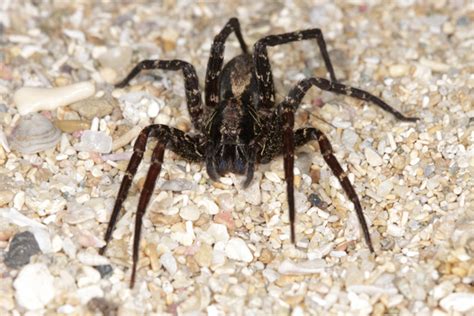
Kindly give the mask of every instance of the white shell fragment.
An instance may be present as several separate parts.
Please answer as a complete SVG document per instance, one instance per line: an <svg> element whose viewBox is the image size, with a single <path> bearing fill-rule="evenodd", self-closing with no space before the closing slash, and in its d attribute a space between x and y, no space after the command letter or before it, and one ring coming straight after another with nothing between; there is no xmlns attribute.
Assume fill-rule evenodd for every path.
<svg viewBox="0 0 474 316"><path fill-rule="evenodd" d="M33 154L55 147L60 140L61 136L61 133L47 118L40 114L36 113L31 114L21 118L9 137L9 141L12 148L24 154Z"/></svg>
<svg viewBox="0 0 474 316"><path fill-rule="evenodd" d="M34 264L29 264L22 269L13 284L16 291L15 295L18 304L29 310L34 310L41 309L53 299L55 294L54 284L54 279L50 273L47 266L41 263L36 263Z"/></svg>
<svg viewBox="0 0 474 316"><path fill-rule="evenodd" d="M243 239L234 237L230 239L225 248L225 252L227 257L234 260L246 262L250 262L253 260L253 256L247 245Z"/></svg>
<svg viewBox="0 0 474 316"><path fill-rule="evenodd" d="M474 309L474 293L450 293L447 297L443 298L440 302L441 307L447 311L467 312Z"/></svg>
<svg viewBox="0 0 474 316"><path fill-rule="evenodd" d="M18 112L22 115L43 110L53 110L61 106L64 106L91 96L95 93L95 85L88 81L85 81L61 87L49 88L23 87L16 91L14 95L14 101L17 106Z"/></svg>
<svg viewBox="0 0 474 316"><path fill-rule="evenodd" d="M324 259L318 259L301 262L294 262L289 259L287 259L281 263L277 271L282 274L292 274L299 275L319 273L322 272L327 265Z"/></svg>

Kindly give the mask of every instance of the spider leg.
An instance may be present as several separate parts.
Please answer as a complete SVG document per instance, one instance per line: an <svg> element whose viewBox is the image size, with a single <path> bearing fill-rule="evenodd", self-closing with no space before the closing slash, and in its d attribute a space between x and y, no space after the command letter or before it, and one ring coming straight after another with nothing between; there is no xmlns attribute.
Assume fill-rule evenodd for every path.
<svg viewBox="0 0 474 316"><path fill-rule="evenodd" d="M125 86L143 70L158 69L177 71L182 70L184 78L185 91L186 95L188 110L192 120L193 125L199 130L202 130L203 125L202 118L203 111L201 95L198 78L194 67L190 63L180 60L143 60L136 65L130 72L125 79L115 85L116 87L121 88Z"/></svg>
<svg viewBox="0 0 474 316"><path fill-rule="evenodd" d="M315 128L299 130L296 135L293 134L294 122L294 114L306 93L312 86L316 86L320 89L350 96L366 101L370 101L385 110L391 113L398 119L406 121L415 121L419 118L407 117L391 107L380 99L365 91L347 86L321 78L308 78L301 81L291 90L286 98L279 106L282 115L284 164L288 198L292 238L294 244L294 221L295 217L294 196L293 172L294 160L294 150L295 144L300 145L311 139L317 140L324 159L340 182L343 188L348 196L354 204L358 218L363 230L365 239L369 248L373 253L373 248L367 226L358 197L353 187L342 168L335 157L329 141L323 133Z"/></svg>
<svg viewBox="0 0 474 316"><path fill-rule="evenodd" d="M256 67L256 73L258 89L260 96L260 104L264 107L273 107L275 100L275 91L273 82L272 73L267 51L267 46L274 46L302 40L316 39L326 67L333 82L337 81L333 67L328 53L323 35L320 29L314 28L316 29L311 29L277 35L270 35L263 38L256 42L254 46L254 63Z"/></svg>
<svg viewBox="0 0 474 316"><path fill-rule="evenodd" d="M238 19L234 17L229 20L224 27L215 37L211 47L210 56L207 67L205 85L205 102L207 106L212 107L217 106L219 98L219 90L218 86L220 71L221 73L224 57L225 43L229 35L234 32L240 44L242 50L244 54L248 53L247 45L243 39Z"/></svg>
<svg viewBox="0 0 474 316"><path fill-rule="evenodd" d="M354 205L355 211L362 229L365 241L371 252L374 252L374 250L366 220L358 196L345 171L344 171L334 155L334 152L330 143L326 135L318 129L314 128L303 128L297 130L294 134L294 142L296 146L302 145L311 140L316 140L318 141L321 153L324 159L332 171L339 181L346 194Z"/></svg>
<svg viewBox="0 0 474 316"><path fill-rule="evenodd" d="M333 92L337 94L347 95L348 96L365 101L371 102L380 108L394 115L398 120L410 122L416 121L420 118L414 117L407 117L389 105L379 98L366 91L339 83L330 81L323 78L314 77L301 80L289 93L287 97L283 102L291 104L294 110L296 110L306 93L313 85L323 90Z"/></svg>
<svg viewBox="0 0 474 316"><path fill-rule="evenodd" d="M354 205L359 221L361 225L365 240L371 252L375 252L374 251L367 224L364 216L360 202L356 193L346 174L335 157L332 147L327 137L319 130L315 128L306 128L297 130L295 134L293 131L294 125L294 117L295 107L291 95L297 89L293 89L290 94L281 105L282 106L283 126L283 143L285 180L287 184L287 192L289 211L289 217L291 228L291 241L295 244L295 232L294 228L295 216L294 187L294 151L295 147L303 144L310 140L317 140L320 146L320 150L324 159L334 174L338 179L347 195Z"/></svg>
<svg viewBox="0 0 474 316"><path fill-rule="evenodd" d="M164 125L151 125L144 128L139 135L135 143L133 153L121 184L104 238L105 246L99 250L99 254L104 254L110 240L121 210L123 203L127 196L134 176L143 157L145 151L148 138L153 137L158 139L158 143L153 152L151 161L151 165L146 177L143 190L140 196L137 209L133 248L133 261L131 282L130 286L133 287L138 259L138 254L142 219L154 189L156 179L160 172L165 148L167 146L173 151L185 159L191 161L202 161L204 156L203 142L200 135L192 136L188 135L181 131Z"/></svg>

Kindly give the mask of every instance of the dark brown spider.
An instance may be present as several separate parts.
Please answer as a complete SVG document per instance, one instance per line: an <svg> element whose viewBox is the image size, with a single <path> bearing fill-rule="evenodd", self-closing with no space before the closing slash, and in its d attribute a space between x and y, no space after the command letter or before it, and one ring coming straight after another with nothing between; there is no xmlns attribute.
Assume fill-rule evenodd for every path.
<svg viewBox="0 0 474 316"><path fill-rule="evenodd" d="M246 175L243 186L247 186L252 181L255 163L267 163L277 156L284 154L284 165L291 229L291 241L295 244L295 232L294 227L295 217L293 171L295 146L300 146L312 140L318 141L321 153L347 195L353 203L367 244L371 252L374 252L369 232L359 199L345 172L336 159L328 139L318 128L308 127L294 130L294 114L306 93L313 86L328 91L371 102L403 121L417 121L416 117L406 117L377 97L365 91L338 83L328 54L321 29L311 29L277 35L266 36L255 43L253 53L249 51L241 33L238 18L231 18L222 30L214 39L206 73L205 90L205 104L202 103L198 80L194 67L183 60L145 60L139 63L117 87L124 87L143 69L163 69L183 72L188 110L197 134L187 134L180 130L164 125L150 125L143 129L136 140L131 158L120 187L119 191L104 238L106 244L100 251L100 255L104 253L109 242L124 200L127 196L132 180L143 157L148 138L155 137L158 141L152 153L151 163L138 204L133 244L133 261L130 287L134 285L139 252L139 246L142 221L162 165L165 148L169 148L188 161L200 162L205 161L208 174L212 180L216 181L229 172ZM267 53L267 46L275 46L296 41L316 39L331 80L317 77L307 78L298 83L281 103L275 105L275 92L270 64ZM224 65L223 61L225 42L233 31L236 36L243 52Z"/></svg>

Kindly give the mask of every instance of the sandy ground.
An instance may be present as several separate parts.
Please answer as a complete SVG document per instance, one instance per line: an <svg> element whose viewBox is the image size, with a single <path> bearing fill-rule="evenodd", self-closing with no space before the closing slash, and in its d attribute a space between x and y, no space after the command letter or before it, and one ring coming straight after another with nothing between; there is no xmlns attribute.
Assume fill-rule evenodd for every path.
<svg viewBox="0 0 474 316"><path fill-rule="evenodd" d="M0 261L0 315L57 315L139 315L143 314L172 315L318 315L322 314L427 315L474 315L474 208L473 204L474 142L474 3L470 1L359 0L343 1L162 1L134 4L128 1L1 1L0 10L0 257L7 258L17 232L31 231L29 249L37 249L28 262L13 268L7 259ZM403 123L369 103L313 89L305 98L296 118L296 126L317 126L327 134L362 203L376 252L372 255L363 241L353 206L320 155L318 145L313 142L298 149L296 165L297 245L290 244L285 185L282 158L258 167L250 188L244 190L238 177L231 175L216 183L210 180L202 163L188 163L169 150L144 223L136 287L129 289L134 216L154 143L149 146L124 206L125 210L105 257L97 254L137 132L150 123L165 124L194 132L186 107L181 74L161 71L144 73L123 90L112 88L139 61L145 59L182 59L194 64L203 90L207 60L213 38L233 15L239 18L245 40L250 46L265 35L318 27L323 31L338 80L345 84L369 91L407 115L421 117L417 123ZM36 123L26 126L27 140L15 138L14 127L21 123L20 107L31 107L43 95L32 93L22 106L12 96L22 87L64 87L86 80L95 85L94 99L39 112L62 131L57 137L52 126L41 132ZM279 101L300 79L312 76L328 77L315 41L305 41L268 49ZM51 145L37 154L26 154L11 144L18 142L29 148L42 141ZM226 47L226 60L239 53L238 41L231 35ZM92 130L104 143L105 148L95 149L96 141L86 139L84 130ZM56 93L49 105L74 91L74 87L61 95ZM100 272L92 267L99 264L106 267Z"/></svg>

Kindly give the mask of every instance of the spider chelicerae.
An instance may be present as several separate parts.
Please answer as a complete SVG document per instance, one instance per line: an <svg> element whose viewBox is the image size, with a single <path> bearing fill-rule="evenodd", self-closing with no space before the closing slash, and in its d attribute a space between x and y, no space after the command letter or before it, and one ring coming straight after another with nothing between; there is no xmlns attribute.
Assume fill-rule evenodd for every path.
<svg viewBox="0 0 474 316"><path fill-rule="evenodd" d="M99 252L103 255L110 240L122 206L145 151L148 139L152 137L158 140L152 153L151 162L138 203L134 233L131 282L130 287L134 285L139 254L139 246L142 220L154 189L156 180L161 170L165 148L170 149L186 160L194 162L205 162L208 175L214 182L229 172L245 176L244 187L249 185L253 177L255 164L265 164L281 154L284 158L284 167L291 232L291 242L295 243L294 163L294 148L313 140L318 141L321 154L353 204L368 248L374 252L368 228L359 199L345 172L335 157L329 139L318 129L311 126L294 130L294 115L307 91L313 87L373 103L402 121L417 121L416 117L406 117L377 97L365 91L338 83L329 57L321 30L316 28L264 37L255 43L251 53L242 36L238 19L232 17L213 40L205 78L205 101L203 105L195 68L187 62L180 60L145 60L136 65L124 80L115 87L124 87L143 70L156 69L179 71L183 72L187 105L196 133L189 133L161 124L149 125L142 130L134 144L133 153L122 181L104 238L106 244ZM297 41L315 39L331 80L318 77L307 78L300 81L279 104L275 103L275 91L267 48ZM232 32L236 35L243 53L224 64L225 42Z"/></svg>

